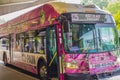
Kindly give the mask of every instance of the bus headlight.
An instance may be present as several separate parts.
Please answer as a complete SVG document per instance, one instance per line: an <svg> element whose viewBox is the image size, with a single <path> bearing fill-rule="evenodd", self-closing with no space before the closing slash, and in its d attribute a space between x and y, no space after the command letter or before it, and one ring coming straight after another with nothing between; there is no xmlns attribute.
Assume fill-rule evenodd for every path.
<svg viewBox="0 0 120 80"><path fill-rule="evenodd" d="M78 69L79 68L77 64L75 63L66 62L65 65L66 68L73 69Z"/></svg>

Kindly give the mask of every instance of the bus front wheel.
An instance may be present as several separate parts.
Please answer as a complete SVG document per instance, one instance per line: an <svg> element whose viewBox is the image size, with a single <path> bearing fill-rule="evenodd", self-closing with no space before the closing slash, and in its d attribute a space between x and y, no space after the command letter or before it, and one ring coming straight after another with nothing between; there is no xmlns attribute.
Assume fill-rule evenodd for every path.
<svg viewBox="0 0 120 80"><path fill-rule="evenodd" d="M40 63L38 67L38 73L40 80L47 80L47 68L45 64L44 63Z"/></svg>

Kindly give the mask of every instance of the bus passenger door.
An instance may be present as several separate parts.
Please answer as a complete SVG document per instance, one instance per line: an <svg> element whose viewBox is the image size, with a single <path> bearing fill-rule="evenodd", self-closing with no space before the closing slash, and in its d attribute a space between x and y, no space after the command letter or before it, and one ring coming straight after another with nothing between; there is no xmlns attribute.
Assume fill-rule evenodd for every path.
<svg viewBox="0 0 120 80"><path fill-rule="evenodd" d="M9 50L10 58L10 62L12 62L13 58L13 48L14 40L14 36L15 35L11 34L9 36Z"/></svg>
<svg viewBox="0 0 120 80"><path fill-rule="evenodd" d="M46 39L47 43L46 41L47 48L46 53L47 51L47 71L48 69L47 73L48 71L48 76L51 77L56 77L54 78L58 77L58 68L57 64L58 66L57 52L56 38L55 26L54 28L54 26L52 27L48 27L46 32L47 36L46 34Z"/></svg>

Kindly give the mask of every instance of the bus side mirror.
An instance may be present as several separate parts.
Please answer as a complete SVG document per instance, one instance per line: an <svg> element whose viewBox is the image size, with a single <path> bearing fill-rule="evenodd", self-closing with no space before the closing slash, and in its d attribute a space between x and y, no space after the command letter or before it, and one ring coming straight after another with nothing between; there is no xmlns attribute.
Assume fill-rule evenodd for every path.
<svg viewBox="0 0 120 80"><path fill-rule="evenodd" d="M69 27L70 29L70 26L69 21L64 21L63 24L65 34L66 33L70 31Z"/></svg>

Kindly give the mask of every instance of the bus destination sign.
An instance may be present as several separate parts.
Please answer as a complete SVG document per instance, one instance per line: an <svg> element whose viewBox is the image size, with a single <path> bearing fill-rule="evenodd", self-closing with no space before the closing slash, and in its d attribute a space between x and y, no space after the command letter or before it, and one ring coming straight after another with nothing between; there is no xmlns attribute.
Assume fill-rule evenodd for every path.
<svg viewBox="0 0 120 80"><path fill-rule="evenodd" d="M77 21L83 22L87 21L88 22L105 22L106 21L105 16L106 15L100 14L81 14L73 13L75 14L71 14L72 22L79 22Z"/></svg>

